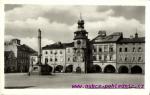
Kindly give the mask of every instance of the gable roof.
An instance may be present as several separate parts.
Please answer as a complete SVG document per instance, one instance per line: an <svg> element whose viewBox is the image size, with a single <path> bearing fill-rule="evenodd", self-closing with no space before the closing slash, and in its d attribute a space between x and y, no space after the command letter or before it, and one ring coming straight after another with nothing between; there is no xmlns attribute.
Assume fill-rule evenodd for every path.
<svg viewBox="0 0 150 95"><path fill-rule="evenodd" d="M124 38L119 40L118 43L145 43L145 37L139 37L135 38Z"/></svg>
<svg viewBox="0 0 150 95"><path fill-rule="evenodd" d="M23 51L25 51L31 53L35 53L37 52L30 47L24 44L22 45L17 46L18 50Z"/></svg>

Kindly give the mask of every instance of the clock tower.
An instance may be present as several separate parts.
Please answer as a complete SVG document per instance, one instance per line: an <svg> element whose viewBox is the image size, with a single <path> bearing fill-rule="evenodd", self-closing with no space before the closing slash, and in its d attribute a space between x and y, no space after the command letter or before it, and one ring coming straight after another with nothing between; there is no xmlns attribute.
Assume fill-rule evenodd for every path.
<svg viewBox="0 0 150 95"><path fill-rule="evenodd" d="M76 62L73 67L73 69L74 71L79 73L82 72L86 73L87 71L87 56L88 58L87 53L88 48L87 50L87 48L89 40L88 37L88 33L84 28L84 20L82 20L81 17L79 21L78 19L78 27L77 31L74 32L74 51Z"/></svg>

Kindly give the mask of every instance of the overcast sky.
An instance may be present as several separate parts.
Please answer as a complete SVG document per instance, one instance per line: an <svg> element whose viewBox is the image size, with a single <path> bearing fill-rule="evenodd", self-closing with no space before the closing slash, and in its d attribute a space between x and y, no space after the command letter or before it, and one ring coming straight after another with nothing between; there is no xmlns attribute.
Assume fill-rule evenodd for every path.
<svg viewBox="0 0 150 95"><path fill-rule="evenodd" d="M21 44L26 44L30 46L34 49L37 50L37 34L39 27L42 31L42 46L56 42L60 41L63 42L72 42L73 40L73 34L77 29L77 22L81 12L82 14L82 18L84 19L85 23L85 28L89 34L89 38L92 39L97 36L99 30L106 30L107 34L111 34L113 32L123 32L125 38L126 37L130 37L130 36L135 34L137 29L139 36L144 36L145 34L145 7L141 6L71 6L67 6L35 5L5 5L5 40L9 40L13 38L18 38L21 40Z"/></svg>

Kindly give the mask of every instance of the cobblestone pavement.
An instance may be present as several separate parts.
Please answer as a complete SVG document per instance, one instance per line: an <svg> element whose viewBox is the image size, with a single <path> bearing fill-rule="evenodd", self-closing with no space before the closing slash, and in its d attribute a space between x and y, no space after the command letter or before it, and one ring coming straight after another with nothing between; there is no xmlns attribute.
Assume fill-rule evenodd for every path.
<svg viewBox="0 0 150 95"><path fill-rule="evenodd" d="M72 88L72 84L113 84L144 84L144 75L136 74L102 74L94 73L96 74L84 74L66 73L57 73L54 75L34 75L28 76L27 74L23 73L15 73L11 74L5 74L5 87L8 88L21 88L19 89L24 88L28 89L35 88Z"/></svg>

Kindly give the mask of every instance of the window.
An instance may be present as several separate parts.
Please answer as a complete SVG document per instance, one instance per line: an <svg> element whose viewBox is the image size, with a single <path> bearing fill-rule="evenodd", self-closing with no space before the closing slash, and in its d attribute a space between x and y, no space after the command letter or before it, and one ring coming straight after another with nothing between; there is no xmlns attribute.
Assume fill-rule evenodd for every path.
<svg viewBox="0 0 150 95"><path fill-rule="evenodd" d="M62 54L62 51L60 51L60 54Z"/></svg>
<svg viewBox="0 0 150 95"><path fill-rule="evenodd" d="M135 47L133 47L133 52L135 52Z"/></svg>
<svg viewBox="0 0 150 95"><path fill-rule="evenodd" d="M110 61L114 60L113 59L113 56L111 54L110 56Z"/></svg>
<svg viewBox="0 0 150 95"><path fill-rule="evenodd" d="M96 47L94 47L93 51L96 52Z"/></svg>
<svg viewBox="0 0 150 95"><path fill-rule="evenodd" d="M135 61L135 57L133 57L132 60L133 63Z"/></svg>
<svg viewBox="0 0 150 95"><path fill-rule="evenodd" d="M53 60L51 57L50 59L51 63Z"/></svg>
<svg viewBox="0 0 150 95"><path fill-rule="evenodd" d="M70 58L68 58L68 61L70 61Z"/></svg>
<svg viewBox="0 0 150 95"><path fill-rule="evenodd" d="M122 62L122 57L120 55L119 61Z"/></svg>
<svg viewBox="0 0 150 95"><path fill-rule="evenodd" d="M96 61L96 56L93 56L93 60Z"/></svg>
<svg viewBox="0 0 150 95"><path fill-rule="evenodd" d="M49 52L52 54L53 54L53 51Z"/></svg>
<svg viewBox="0 0 150 95"><path fill-rule="evenodd" d="M129 51L127 50L129 49L125 48L125 52Z"/></svg>
<svg viewBox="0 0 150 95"><path fill-rule="evenodd" d="M68 49L68 53L70 53L70 49Z"/></svg>
<svg viewBox="0 0 150 95"><path fill-rule="evenodd" d="M104 52L107 52L108 51L108 47L106 46L104 46Z"/></svg>
<svg viewBox="0 0 150 95"><path fill-rule="evenodd" d="M48 58L45 58L45 62L47 65L48 61Z"/></svg>
<svg viewBox="0 0 150 95"><path fill-rule="evenodd" d="M111 46L109 49L110 52L113 52L113 48Z"/></svg>
<svg viewBox="0 0 150 95"><path fill-rule="evenodd" d="M140 56L138 59L139 63L140 62L142 58Z"/></svg>
<svg viewBox="0 0 150 95"><path fill-rule="evenodd" d="M99 48L99 52L102 52L102 48Z"/></svg>
<svg viewBox="0 0 150 95"><path fill-rule="evenodd" d="M46 52L45 50L45 54L48 54L47 50Z"/></svg>
<svg viewBox="0 0 150 95"><path fill-rule="evenodd" d="M73 60L73 62L76 62L76 57L74 57Z"/></svg>
<svg viewBox="0 0 150 95"><path fill-rule="evenodd" d="M78 39L77 44L80 45L81 43L80 39L79 41Z"/></svg>
<svg viewBox="0 0 150 95"><path fill-rule="evenodd" d="M142 48L140 46L138 49L138 52L141 52L142 50Z"/></svg>
<svg viewBox="0 0 150 95"><path fill-rule="evenodd" d="M56 50L54 54L55 54L56 56L57 52Z"/></svg>
<svg viewBox="0 0 150 95"><path fill-rule="evenodd" d="M122 52L122 48L119 48L119 52Z"/></svg>
<svg viewBox="0 0 150 95"><path fill-rule="evenodd" d="M55 62L59 61L57 59L57 58L55 58Z"/></svg>
<svg viewBox="0 0 150 95"><path fill-rule="evenodd" d="M125 61L127 61L127 57L125 57Z"/></svg>
<svg viewBox="0 0 150 95"><path fill-rule="evenodd" d="M102 60L102 58L100 54L99 56L99 60Z"/></svg>
<svg viewBox="0 0 150 95"><path fill-rule="evenodd" d="M104 61L108 60L107 59L107 55L104 55Z"/></svg>

